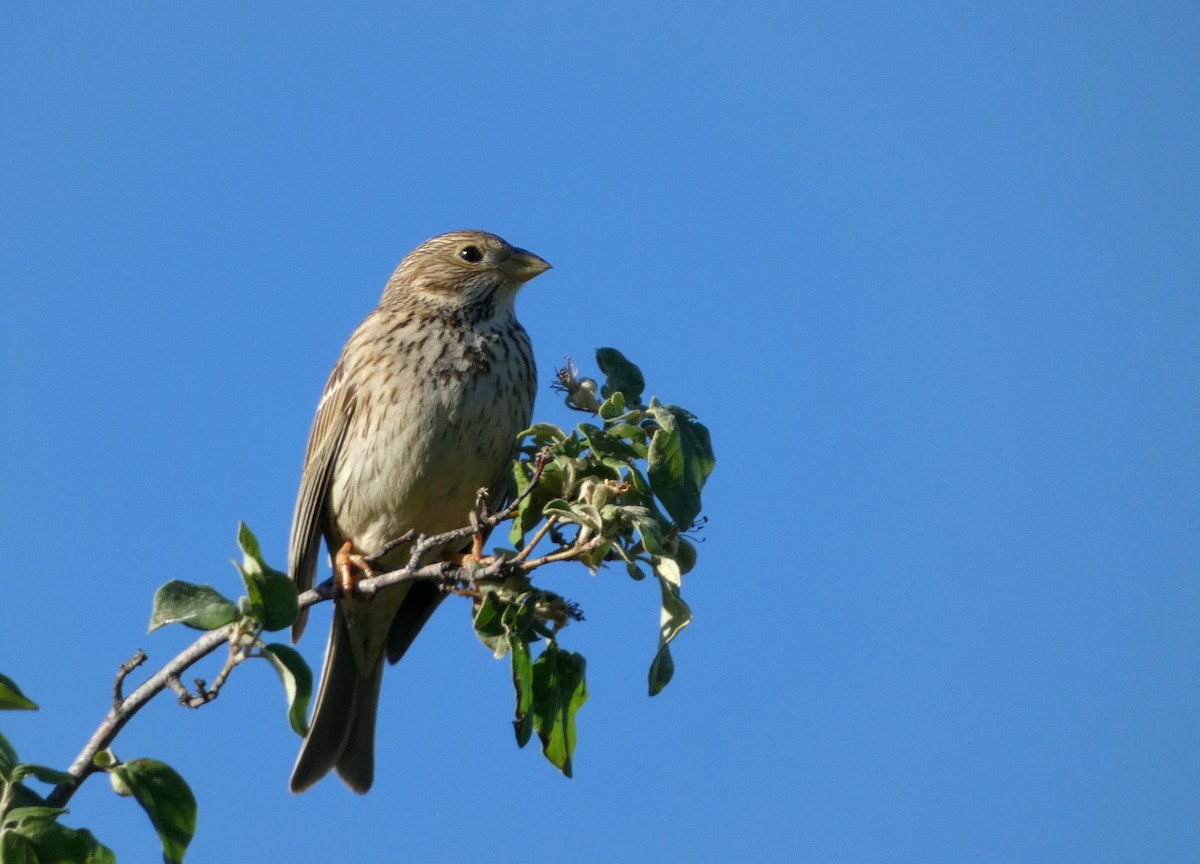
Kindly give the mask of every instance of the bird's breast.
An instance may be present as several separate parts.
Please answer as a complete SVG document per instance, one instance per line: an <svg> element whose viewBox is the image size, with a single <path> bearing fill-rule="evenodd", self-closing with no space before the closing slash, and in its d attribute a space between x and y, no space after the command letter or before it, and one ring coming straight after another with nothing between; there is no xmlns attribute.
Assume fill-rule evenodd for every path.
<svg viewBox="0 0 1200 864"><path fill-rule="evenodd" d="M330 489L329 512L337 534L367 553L412 529L427 536L466 525L480 488L488 487L496 498L507 481L508 466L515 453L517 434L530 423L536 379L529 339L514 319L488 327L462 328L431 321L388 332L388 350L350 373L356 384L354 412Z"/></svg>

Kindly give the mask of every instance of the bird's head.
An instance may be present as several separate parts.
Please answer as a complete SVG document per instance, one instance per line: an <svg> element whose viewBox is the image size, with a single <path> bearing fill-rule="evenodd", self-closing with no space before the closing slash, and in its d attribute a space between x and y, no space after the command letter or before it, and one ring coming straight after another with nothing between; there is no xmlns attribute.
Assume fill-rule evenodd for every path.
<svg viewBox="0 0 1200 864"><path fill-rule="evenodd" d="M408 302L418 299L446 308L464 308L495 300L510 302L522 284L549 269L551 265L535 254L513 246L494 234L478 231L454 231L431 238L417 247L401 262L386 287L382 302Z"/></svg>

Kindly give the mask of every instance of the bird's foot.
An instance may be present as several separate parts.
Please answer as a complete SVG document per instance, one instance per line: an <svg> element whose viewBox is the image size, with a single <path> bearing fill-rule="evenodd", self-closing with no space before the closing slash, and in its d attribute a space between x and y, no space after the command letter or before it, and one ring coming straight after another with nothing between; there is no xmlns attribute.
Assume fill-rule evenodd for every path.
<svg viewBox="0 0 1200 864"><path fill-rule="evenodd" d="M362 578L373 578L376 574L366 556L352 551L353 547L351 541L347 540L334 556L334 589L336 598L346 600L351 598L357 581L354 571L358 571L362 574Z"/></svg>
<svg viewBox="0 0 1200 864"><path fill-rule="evenodd" d="M483 551L483 535L478 533L473 536L472 549L468 552L445 552L442 559L463 566L475 566L488 564L495 560L493 556L484 556Z"/></svg>

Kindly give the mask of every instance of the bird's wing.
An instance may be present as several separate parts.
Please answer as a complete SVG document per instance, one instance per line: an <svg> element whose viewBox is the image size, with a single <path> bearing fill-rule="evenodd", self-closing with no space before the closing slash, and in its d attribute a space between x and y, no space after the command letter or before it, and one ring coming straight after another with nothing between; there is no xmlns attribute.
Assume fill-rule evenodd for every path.
<svg viewBox="0 0 1200 864"><path fill-rule="evenodd" d="M327 383L311 429L300 486L293 519L289 549L289 572L299 592L309 590L314 582L323 528L326 501L336 463L355 407L354 384L346 380L344 357L334 368ZM292 629L293 642L299 639L307 620L307 610L302 610Z"/></svg>

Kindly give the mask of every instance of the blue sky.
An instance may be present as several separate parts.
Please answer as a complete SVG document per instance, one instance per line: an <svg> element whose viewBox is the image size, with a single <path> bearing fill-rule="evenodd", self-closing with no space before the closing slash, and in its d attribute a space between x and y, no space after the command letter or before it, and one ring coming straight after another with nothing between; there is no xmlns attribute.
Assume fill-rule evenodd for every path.
<svg viewBox="0 0 1200 864"><path fill-rule="evenodd" d="M172 577L235 590L236 522L245 519L282 564L307 427L330 364L400 258L428 235L466 226L493 230L555 264L519 300L542 372L538 417L570 423L547 388L556 363L614 344L643 366L651 392L692 409L710 426L718 456L699 565L683 586L697 620L676 642L677 679L654 700L643 691L656 636L658 590L615 573L547 572L547 585L582 602L589 619L563 636L590 661L573 781L512 742L508 674L472 637L465 608L447 603L384 685L377 785L361 799L331 780L296 798L285 787L296 749L279 686L266 666L240 668L219 700L198 713L156 703L117 739L120 757L157 756L179 768L200 799L200 828L188 860L326 861L332 853L414 860L730 861L1194 861L1199 854L1200 482L1200 116L1194 4L621 3L602 4L360 3L63 4L0 7L0 345L5 597L0 663L43 708L0 720L24 758L65 766L104 715L114 668L140 646L163 662L188 640L187 632L144 634L153 588ZM157 843L138 808L93 779L73 802L70 820L94 828L125 861L157 860ZM323 614L300 647L315 664L323 649Z"/></svg>

